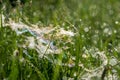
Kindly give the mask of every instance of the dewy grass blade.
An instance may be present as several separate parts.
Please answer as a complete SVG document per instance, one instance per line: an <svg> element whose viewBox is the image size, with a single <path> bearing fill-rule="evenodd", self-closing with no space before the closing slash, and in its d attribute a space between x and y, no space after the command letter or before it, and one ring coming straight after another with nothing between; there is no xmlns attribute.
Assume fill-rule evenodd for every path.
<svg viewBox="0 0 120 80"><path fill-rule="evenodd" d="M0 14L0 27L2 27L2 11Z"/></svg>
<svg viewBox="0 0 120 80"><path fill-rule="evenodd" d="M120 57L120 36L119 38L120 32L120 13L119 15L120 0L110 0L107 2L104 0L74 0L31 0L33 1L32 5L28 5L31 3L27 0L19 0L23 4L19 3L17 7L12 8L10 1L17 1L15 0L0 0L3 10L0 10L0 80L14 79L27 80L57 80L80 80L84 79L89 80L101 80L101 75L103 80L107 79L108 80L120 80L120 63L119 65ZM12 53L17 49L19 53L18 57L13 58L11 53ZM26 37L33 37L27 40ZM18 10L22 9L22 13ZM17 9L17 12L12 11ZM9 18L9 21L4 20ZM58 29L54 29L55 26ZM55 54L58 52L59 54ZM22 58L22 60L18 60ZM106 66L106 68L102 67ZM16 30L14 31L11 30ZM50 37L53 36L55 37Z"/></svg>
<svg viewBox="0 0 120 80"><path fill-rule="evenodd" d="M39 69L35 66L34 67L34 63L33 65L29 60L26 60L28 64L30 64L31 67L34 68L34 69L38 75L41 80L46 80L45 76L43 75Z"/></svg>

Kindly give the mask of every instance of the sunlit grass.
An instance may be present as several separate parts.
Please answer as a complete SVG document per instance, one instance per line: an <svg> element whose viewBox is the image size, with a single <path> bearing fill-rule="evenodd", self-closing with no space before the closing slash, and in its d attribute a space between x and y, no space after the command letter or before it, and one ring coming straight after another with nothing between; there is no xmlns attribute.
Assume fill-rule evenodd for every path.
<svg viewBox="0 0 120 80"><path fill-rule="evenodd" d="M56 1L52 0L45 0L45 2L41 0L42 1L33 1L32 7L28 2L22 9L22 14L19 10L19 6L16 10L16 13L12 14L12 11L9 15L10 19L12 19L15 23L20 25L15 26L18 27L22 24L22 26L29 26L32 28L26 28L26 32L22 31L25 29L21 28L20 31L24 33L19 34L15 33L20 29L13 31L11 26L4 26L2 22L2 16L0 19L0 79L2 80L6 79L11 80L64 80L102 80L120 80L120 54L120 38L119 34L120 28L119 29L120 23L120 19L119 8L120 0L115 0L117 1L111 0L106 1L104 0L99 1L93 0L92 1L86 0L65 0L67 1L60 0ZM37 29L32 26L33 23L41 29L45 26L50 27L51 30L51 26L56 29L49 33L42 36L44 43L39 43L37 38L38 34L32 34L36 32L29 29ZM55 52L51 54L45 54L51 46L50 41L52 42L54 49L60 49L59 54ZM5 9L1 15L6 15ZM45 49L41 45L48 46ZM41 7L35 7L40 5L41 3ZM48 44L45 40L49 40ZM44 49L41 53L40 52L41 49ZM33 48L29 47L31 41L31 47ZM35 44L38 47L34 47ZM39 34L44 34L43 32Z"/></svg>

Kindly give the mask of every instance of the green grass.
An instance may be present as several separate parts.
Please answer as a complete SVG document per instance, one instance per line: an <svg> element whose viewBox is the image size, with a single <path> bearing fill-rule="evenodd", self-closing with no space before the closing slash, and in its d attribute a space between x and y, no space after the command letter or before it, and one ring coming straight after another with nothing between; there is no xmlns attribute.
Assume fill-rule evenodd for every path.
<svg viewBox="0 0 120 80"><path fill-rule="evenodd" d="M26 23L25 21L27 17L29 22L35 24L39 21L39 26L47 26L51 24L56 27L56 26L60 26L62 28L73 31L73 32L77 34L73 37L71 38L71 42L70 42L66 40L70 37L65 37L61 39L57 39L57 37L50 39L52 40L56 43L57 47L62 49L62 50L61 54L50 54L46 56L51 60L46 59L45 57L41 58L39 56L39 52L38 54L36 50L27 48L20 47L19 44L25 44L26 37L28 34L17 35L15 31L12 31L10 27L8 26L3 26L0 19L0 80L8 79L9 80L71 80L69 79L77 80L81 80L90 76L93 74L97 74L92 76L89 80L109 80L110 75L114 76L112 77L117 76L117 78L112 78L112 80L119 80L120 78L120 66L119 62L120 58L120 27L119 29L120 23L120 16L119 12L120 2L119 0L99 0L101 1L93 0L58 0L59 1L53 0L44 0L46 1L39 0L41 1L37 0L33 2L32 6L31 6L27 3L23 9L21 15L18 10L17 14L16 12L16 17L10 13L10 17L18 22L16 19L21 18L22 22ZM24 51L28 51L29 56L27 56L24 52ZM6 15L6 11L3 10L3 14ZM95 76L101 72L101 76ZM97 69L101 66L102 64L102 69ZM69 47L65 50L64 47ZM109 61L106 64L105 61ZM64 64L70 64L68 65L62 65ZM89 73L91 73L87 76L85 76ZM40 8L38 6L41 4ZM54 33L53 36L55 36ZM18 9L19 11L19 6Z"/></svg>

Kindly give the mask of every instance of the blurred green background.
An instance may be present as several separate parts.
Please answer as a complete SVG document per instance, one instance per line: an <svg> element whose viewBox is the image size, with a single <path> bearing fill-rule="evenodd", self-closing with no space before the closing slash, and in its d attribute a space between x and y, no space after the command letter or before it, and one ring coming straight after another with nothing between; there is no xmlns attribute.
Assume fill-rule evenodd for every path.
<svg viewBox="0 0 120 80"><path fill-rule="evenodd" d="M28 57L23 53L24 49L24 48L19 47L17 44L19 43L24 44L25 34L19 36L13 31L9 28L7 27L3 28L5 27L0 28L0 61L0 79L3 79L2 80L6 78L10 80L24 80L22 79L29 80L46 80L61 80L65 77L67 77L67 79L63 80L68 80L68 78L72 78L75 80L79 80L87 71L85 71L83 67L78 66L79 62L84 65L85 68L92 69L98 68L102 63L99 55L97 58L92 56L93 55L97 52L102 52L102 50L107 58L108 62L112 59L114 58L119 61L120 59L120 5L120 0L32 0L32 4L29 0L26 0L26 4L22 7L20 6L16 7L16 13L14 13L14 9L12 9L8 0L3 0L4 4L7 5L4 9L4 5L0 4L1 9L1 13L5 15L5 17L10 17L14 19L16 17L20 18L23 20L27 18L27 19L30 23L35 24L44 25L46 26L52 24L54 27L59 26L60 28L64 28L66 30L70 30L76 34L75 36L71 38L71 42L65 42L66 37L62 39L55 40L53 39L57 44L58 42L58 48L59 48L63 49L63 52L59 55L51 56L50 54L50 58L54 61L55 60L62 62L60 63L69 63L72 57L75 57L75 60L71 61L71 63L75 63L75 67L63 66L52 63L48 60L44 58L45 59L42 59L38 58L38 54L35 50L31 49L33 50L27 48L26 50L33 58L31 59ZM120 64L118 63L117 65L113 66L112 65L108 63L108 64L104 66L108 68L110 67L103 76L107 76L114 73L113 70L115 70L115 77L117 74L118 80L120 79ZM18 50L20 54L14 56L13 54L15 50ZM84 54L89 56L84 58L82 55L84 55ZM62 48L66 47L67 45L68 49L64 49ZM90 80L99 80L95 78ZM23 62L19 61L24 58ZM75 72L77 76L73 76Z"/></svg>

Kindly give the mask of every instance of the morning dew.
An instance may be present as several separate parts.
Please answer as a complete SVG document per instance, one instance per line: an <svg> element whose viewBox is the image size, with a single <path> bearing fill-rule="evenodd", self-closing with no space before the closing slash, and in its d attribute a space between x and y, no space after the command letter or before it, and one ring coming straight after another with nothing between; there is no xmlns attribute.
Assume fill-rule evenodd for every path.
<svg viewBox="0 0 120 80"><path fill-rule="evenodd" d="M112 30L108 28L106 28L102 31L107 35L111 35L112 34Z"/></svg>
<svg viewBox="0 0 120 80"><path fill-rule="evenodd" d="M119 24L119 22L117 21L115 21L115 24Z"/></svg>
<svg viewBox="0 0 120 80"><path fill-rule="evenodd" d="M85 32L88 32L89 30L88 26L87 28L86 26L84 29Z"/></svg>

